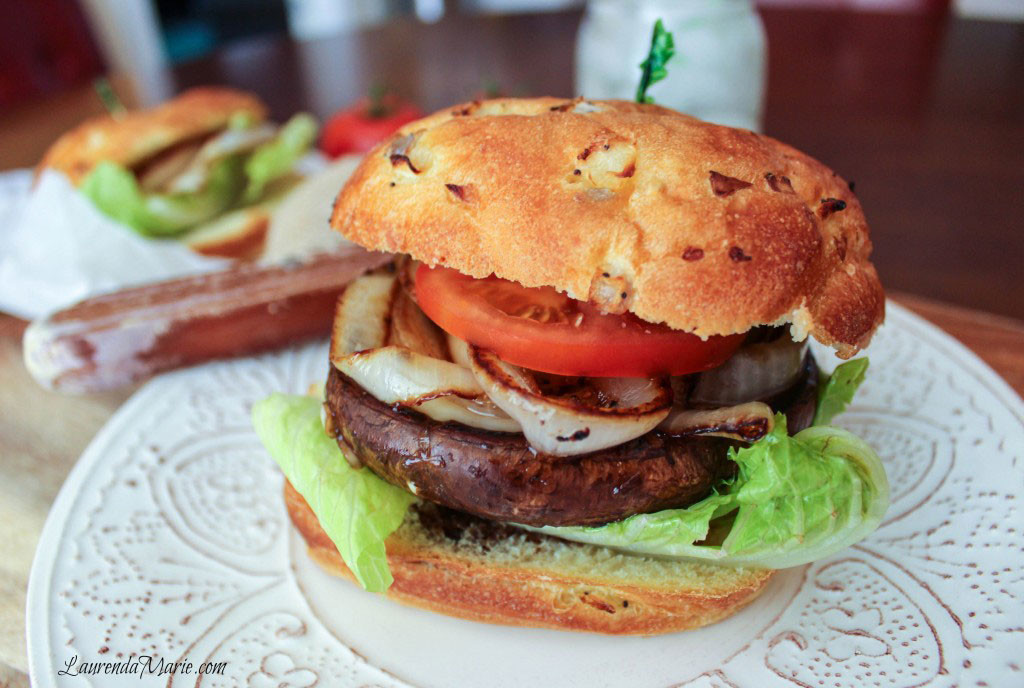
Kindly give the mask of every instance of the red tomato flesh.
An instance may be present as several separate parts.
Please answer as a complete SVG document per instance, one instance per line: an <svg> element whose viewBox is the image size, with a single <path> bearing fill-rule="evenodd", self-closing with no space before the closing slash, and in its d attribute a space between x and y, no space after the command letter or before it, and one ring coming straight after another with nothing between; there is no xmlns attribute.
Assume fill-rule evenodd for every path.
<svg viewBox="0 0 1024 688"><path fill-rule="evenodd" d="M475 345L492 351L506 362L533 370L554 374L596 377L651 377L692 373L716 367L730 357L743 341L745 335L714 336L704 340L694 335L644 321L631 314L615 315L601 313L595 306L571 298L550 287L530 288L493 276L483 279L476 279L445 267L430 268L424 265L417 270L415 278L416 297L422 311L442 329Z"/></svg>

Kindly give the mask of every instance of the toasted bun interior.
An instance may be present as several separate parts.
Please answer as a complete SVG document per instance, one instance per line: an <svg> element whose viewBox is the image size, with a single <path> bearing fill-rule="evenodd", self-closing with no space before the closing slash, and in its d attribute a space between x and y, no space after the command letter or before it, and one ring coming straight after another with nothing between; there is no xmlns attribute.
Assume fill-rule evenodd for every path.
<svg viewBox="0 0 1024 688"><path fill-rule="evenodd" d="M746 606L760 593L773 573L767 570L723 567L710 564L668 561L618 553L606 548L567 542L422 503L411 508L404 523L386 542L388 562L395 580L386 595L399 602L464 619L507 625L614 634L650 635L693 629L719 621ZM328 572L354 581L353 576L303 498L287 481L284 495L289 516L307 543L310 556Z"/></svg>
<svg viewBox="0 0 1024 688"><path fill-rule="evenodd" d="M622 101L593 101L535 98L494 100L458 105L409 124L368 154L336 201L331 224L348 238L369 248L408 254L431 265L442 264L478 278L493 274L531 286L550 286L614 312L630 311L642 318L703 336L744 332L757 325L791 322L798 337L810 334L846 358L865 346L884 316L884 294L870 259L871 244L864 214L849 185L827 167L783 143L751 132L707 123L665 108Z"/></svg>

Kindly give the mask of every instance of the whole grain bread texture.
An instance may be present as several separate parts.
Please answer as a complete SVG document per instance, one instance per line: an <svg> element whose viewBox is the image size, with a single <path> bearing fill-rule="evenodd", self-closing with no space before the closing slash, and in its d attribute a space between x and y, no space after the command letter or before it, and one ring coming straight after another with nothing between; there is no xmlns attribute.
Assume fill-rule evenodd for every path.
<svg viewBox="0 0 1024 688"><path fill-rule="evenodd" d="M606 548L564 541L477 518L424 502L413 505L401 527L386 540L387 558L394 580L386 595L398 602L469 620L507 625L624 635L650 635L694 629L727 618L754 600L770 579L773 571L664 560L619 553ZM285 502L290 518L306 541L311 558L332 575L355 579L301 495L286 481Z"/></svg>
<svg viewBox="0 0 1024 688"><path fill-rule="evenodd" d="M783 143L749 131L711 124L659 106L612 100L535 98L480 101L454 106L407 125L368 154L336 200L331 225L349 239L368 248L406 254L431 265L443 265L480 279L492 274L529 286L552 286L579 300L589 300L614 313L629 311L643 319L704 336L744 332L757 325L791 323L798 339L811 334L846 359L865 346L884 317L884 293L869 258L872 248L862 207L847 182L821 163Z"/></svg>
<svg viewBox="0 0 1024 688"><path fill-rule="evenodd" d="M38 172L48 167L63 172L77 186L100 161L108 160L130 168L146 160L171 146L206 136L226 127L234 115L245 115L258 122L267 118L266 108L254 95L237 90L219 87L200 87L189 90L158 106L149 109L130 111L119 116L105 115L90 119L67 132L51 145L38 166Z"/></svg>

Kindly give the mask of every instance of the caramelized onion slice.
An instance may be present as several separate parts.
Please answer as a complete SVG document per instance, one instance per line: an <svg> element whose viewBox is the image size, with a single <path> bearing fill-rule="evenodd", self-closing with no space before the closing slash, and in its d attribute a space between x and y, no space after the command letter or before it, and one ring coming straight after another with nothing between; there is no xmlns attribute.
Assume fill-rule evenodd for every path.
<svg viewBox="0 0 1024 688"><path fill-rule="evenodd" d="M795 342L785 333L774 341L744 345L730 358L720 366L700 374L690 397L691 403L721 406L730 406L750 401L768 398L791 387L799 379L806 350L806 342Z"/></svg>
<svg viewBox="0 0 1024 688"><path fill-rule="evenodd" d="M485 396L471 399L454 396L446 396L419 403L416 409L438 422L457 422L469 427L496 432L518 433L522 431L520 424L499 408Z"/></svg>
<svg viewBox="0 0 1024 688"><path fill-rule="evenodd" d="M444 338L444 334L423 312L410 297L405 288L397 288L390 312L390 331L387 338L387 345L401 346L423 355L442 360L448 360L448 348ZM398 282L402 281L399 273Z"/></svg>
<svg viewBox="0 0 1024 688"><path fill-rule="evenodd" d="M181 144L161 153L155 158L143 164L136 172L140 187L147 192L163 190L177 177L187 170L202 147L202 143L197 141L190 144Z"/></svg>
<svg viewBox="0 0 1024 688"><path fill-rule="evenodd" d="M570 398L543 396L529 372L504 362L491 352L468 345L468 357L473 373L491 400L521 425L522 431L533 448L542 453L564 456L586 453L625 443L650 431L667 416L672 402L672 394L667 382L638 378L594 379L602 404L587 405Z"/></svg>
<svg viewBox="0 0 1024 688"><path fill-rule="evenodd" d="M440 330L423 314L390 274L366 275L351 284L338 300L331 342L330 359L335 366L382 402L410 406L439 422L459 422L470 427L499 432L520 432L520 425L489 400L468 368L450 362L447 346Z"/></svg>
<svg viewBox="0 0 1024 688"><path fill-rule="evenodd" d="M774 415L770 407L762 402L750 402L734 406L706 410L684 409L675 409L658 425L658 429L674 435L705 435L728 438L751 443L760 439L772 431L774 424Z"/></svg>
<svg viewBox="0 0 1024 688"><path fill-rule="evenodd" d="M277 127L267 122L255 127L240 129L230 127L208 140L198 149L184 168L162 183L169 192L181 192L194 191L203 187L207 180L212 163L229 155L250 151L270 140L277 134Z"/></svg>
<svg viewBox="0 0 1024 688"><path fill-rule="evenodd" d="M339 297L336 307L330 346L330 358L333 362L353 353L384 346L388 335L388 319L395 293L395 276L388 274L369 274L361 277L350 283Z"/></svg>
<svg viewBox="0 0 1024 688"><path fill-rule="evenodd" d="M331 359L334 366L383 403L415 406L436 398L452 395L470 399L483 396L483 390L472 373L459 365L420 354L403 347L386 346Z"/></svg>
<svg viewBox="0 0 1024 688"><path fill-rule="evenodd" d="M470 349L468 343L463 340L446 332L448 346L449 358L454 362L468 369L472 368Z"/></svg>
<svg viewBox="0 0 1024 688"><path fill-rule="evenodd" d="M440 422L457 422L480 429L501 432L520 432L520 425L491 402L484 394L474 375L466 368L454 363L424 355L399 346L387 346L331 359L335 367L380 401L389 404L397 404L413 408Z"/></svg>

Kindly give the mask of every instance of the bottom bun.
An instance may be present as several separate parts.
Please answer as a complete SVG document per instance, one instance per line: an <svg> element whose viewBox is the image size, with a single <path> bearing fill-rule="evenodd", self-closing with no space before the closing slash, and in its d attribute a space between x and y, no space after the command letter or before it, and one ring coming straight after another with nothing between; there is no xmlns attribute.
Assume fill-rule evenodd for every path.
<svg viewBox="0 0 1024 688"><path fill-rule="evenodd" d="M651 635L693 629L722 620L746 606L762 591L773 572L765 569L734 568L705 563L670 561L621 553L603 547L569 542L470 516L428 503L413 505L402 526L386 540L388 562L395 581L385 595L399 602L464 619L498 624L613 634ZM286 481L285 500L289 515L308 545L310 557L328 572L351 580L355 579L302 496Z"/></svg>
<svg viewBox="0 0 1024 688"><path fill-rule="evenodd" d="M184 235L183 240L188 248L203 255L247 261L257 260L263 251L270 220L270 210L262 205L257 205L233 211L199 227Z"/></svg>

